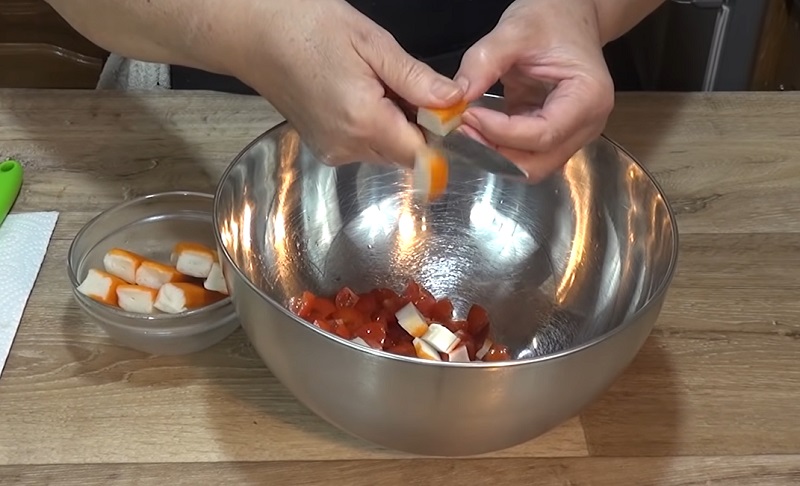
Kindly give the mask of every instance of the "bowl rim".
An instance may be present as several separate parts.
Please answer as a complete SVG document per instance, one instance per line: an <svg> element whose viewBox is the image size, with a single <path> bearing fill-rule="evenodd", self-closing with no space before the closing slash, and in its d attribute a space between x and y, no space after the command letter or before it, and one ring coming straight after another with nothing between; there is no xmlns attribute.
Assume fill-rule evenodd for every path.
<svg viewBox="0 0 800 486"><path fill-rule="evenodd" d="M321 329L295 315L285 306L269 296L251 281L234 262L221 237L219 215L219 197L225 184L231 173L250 149L274 133L291 126L287 120L283 120L267 130L246 145L232 160L219 179L214 195L213 222L215 239L219 250L238 276L250 289L291 320L298 323L332 341L361 352L377 357L394 360L412 365L469 369L492 369L516 367L558 360L598 345L627 330L655 305L664 299L676 273L679 250L680 237L675 213L661 185L647 168L626 149L603 133L592 141L604 141L631 160L645 175L663 201L669 216L672 233L672 252L664 279L648 301L630 316L612 329L579 345L553 353L529 358L495 362L453 362L437 361L395 354L357 344ZM482 99L504 99L499 95L483 94Z"/></svg>
<svg viewBox="0 0 800 486"><path fill-rule="evenodd" d="M102 304L76 291L79 284L76 270L72 264L72 258L75 251L76 242L95 224L102 218L110 213L146 202L150 200L167 197L193 197L205 199L215 199L213 194L194 191L182 191L178 190L154 193L141 196L119 203L99 212L83 225L73 238L67 253L67 272L74 296L79 299L80 303L101 312L107 312L116 317L127 319L138 324L133 325L126 323L105 319L104 322L115 327L137 332L162 331L176 332L187 331L194 328L206 330L213 329L219 325L215 320L211 326L205 320L193 323L184 323L178 322L183 320L200 317L231 305L231 312L233 312L231 296L227 295L219 301L207 306L177 314L163 314L143 315L122 310L108 305ZM216 228L212 215L212 231L216 234Z"/></svg>

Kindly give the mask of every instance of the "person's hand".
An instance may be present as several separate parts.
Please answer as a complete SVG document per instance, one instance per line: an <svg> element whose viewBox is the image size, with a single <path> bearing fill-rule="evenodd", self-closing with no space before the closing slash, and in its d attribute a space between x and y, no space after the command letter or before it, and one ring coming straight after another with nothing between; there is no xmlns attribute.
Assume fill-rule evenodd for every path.
<svg viewBox="0 0 800 486"><path fill-rule="evenodd" d="M466 88L466 98L471 101L478 98L499 80L503 83L507 114L484 108L472 107L464 114L462 131L497 150L520 166L534 181L542 179L561 167L588 142L601 134L614 104L614 87L602 53L596 9L592 0L517 0L504 14L495 29L469 49L464 56L456 81Z"/></svg>
<svg viewBox="0 0 800 486"><path fill-rule="evenodd" d="M463 93L454 81L440 75L405 52L390 34L342 0L294 0L267 2L270 13L267 26L261 29L261 42L250 42L247 66L236 74L267 99L297 130L302 137L326 163L333 165L357 161L412 165L416 149L425 144L423 135L390 98L396 96L415 106L445 107L461 100ZM256 28L252 25L241 28Z"/></svg>

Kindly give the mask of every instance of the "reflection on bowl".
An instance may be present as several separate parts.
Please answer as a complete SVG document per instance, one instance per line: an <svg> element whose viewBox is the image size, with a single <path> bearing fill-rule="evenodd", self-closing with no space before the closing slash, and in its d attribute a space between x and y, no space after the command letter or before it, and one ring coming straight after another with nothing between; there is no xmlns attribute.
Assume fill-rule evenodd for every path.
<svg viewBox="0 0 800 486"><path fill-rule="evenodd" d="M536 185L491 175L465 167L452 167L446 194L428 207L416 204L407 171L358 163L333 169L318 162L289 125L281 124L257 139L233 161L218 186L214 215L222 261L233 302L246 333L271 372L308 408L342 430L380 445L413 453L445 456L477 454L509 447L532 439L572 417L605 391L635 356L657 319L676 265L678 235L674 217L658 185L632 157L608 139L600 138L576 154L561 172ZM411 278L441 297L453 297L457 313L463 318L468 304L478 303L490 311L493 339L509 347L516 360L496 363L435 362L366 348L304 322L286 309L288 300L306 290L328 296L345 285L360 293L379 286L401 289ZM502 99L486 97L483 103L502 109Z"/></svg>
<svg viewBox="0 0 800 486"><path fill-rule="evenodd" d="M210 305L176 314L156 313L150 315L130 312L95 301L76 290L91 268L103 269L103 257L112 248L122 248L156 261L169 262L173 247L179 242L192 241L215 247L212 223L213 195L188 192L170 192L151 195L128 201L105 211L88 222L75 237L68 253L68 272L74 296L81 309L113 338L127 347L154 354L177 355L199 351L217 343L232 333L239 325L229 296Z"/></svg>

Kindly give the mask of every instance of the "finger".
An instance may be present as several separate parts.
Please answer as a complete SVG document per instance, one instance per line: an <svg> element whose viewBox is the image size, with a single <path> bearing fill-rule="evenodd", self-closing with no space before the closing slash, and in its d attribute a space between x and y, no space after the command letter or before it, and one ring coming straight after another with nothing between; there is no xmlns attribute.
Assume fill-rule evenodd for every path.
<svg viewBox="0 0 800 486"><path fill-rule="evenodd" d="M370 147L383 158L392 163L408 167L413 167L415 155L426 143L423 135L417 127L409 121L399 108L390 100L385 98L373 109L375 130L370 139Z"/></svg>
<svg viewBox="0 0 800 486"><path fill-rule="evenodd" d="M561 83L547 98L542 108L528 113L507 115L500 112L484 108L471 108L464 116L464 122L479 131L487 140L498 145L519 150L537 152L548 152L565 142L584 127L588 125L601 131L611 109L606 109L607 102L596 95L589 89L583 87L579 81L569 80Z"/></svg>
<svg viewBox="0 0 800 486"><path fill-rule="evenodd" d="M459 69L454 79L465 90L465 98L471 101L480 97L508 71L517 59L519 43L515 42L510 36L507 29L496 28L477 42L465 52Z"/></svg>
<svg viewBox="0 0 800 486"><path fill-rule="evenodd" d="M354 45L358 53L387 87L399 96L416 106L433 107L447 107L457 102L463 97L463 91L454 81L436 72L429 66L415 59L404 50L395 40L392 36L384 31L381 30Z"/></svg>
<svg viewBox="0 0 800 486"><path fill-rule="evenodd" d="M584 139L587 137L588 133L584 131L575 135L557 149L547 152L533 152L525 151L504 147L499 147L497 151L513 162L525 172L528 176L528 180L534 183L538 183L552 175L564 166L574 155L580 151L584 144Z"/></svg>
<svg viewBox="0 0 800 486"><path fill-rule="evenodd" d="M496 150L497 149L497 145L490 142L483 137L478 131L467 125L462 125L456 129L458 131L486 146Z"/></svg>

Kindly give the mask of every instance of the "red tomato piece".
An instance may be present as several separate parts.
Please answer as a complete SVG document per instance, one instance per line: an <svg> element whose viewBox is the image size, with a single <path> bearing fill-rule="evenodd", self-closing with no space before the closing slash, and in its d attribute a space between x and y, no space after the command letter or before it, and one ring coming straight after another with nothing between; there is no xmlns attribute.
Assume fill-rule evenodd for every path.
<svg viewBox="0 0 800 486"><path fill-rule="evenodd" d="M353 291L348 287L343 287L337 294L335 298L335 304L337 308L350 307L354 307L359 300L359 296Z"/></svg>
<svg viewBox="0 0 800 486"><path fill-rule="evenodd" d="M443 298L433 304L430 311L430 318L434 321L445 325L452 320L453 312L453 306L451 300L447 298Z"/></svg>
<svg viewBox="0 0 800 486"><path fill-rule="evenodd" d="M489 318L488 313L481 305L473 304L470 309L467 318L469 325L469 329L471 334L476 336L485 328L489 325Z"/></svg>
<svg viewBox="0 0 800 486"><path fill-rule="evenodd" d="M346 324L343 320L338 319L333 322L335 328L333 332L337 335L345 339L349 340L353 339L354 335L350 328Z"/></svg>
<svg viewBox="0 0 800 486"><path fill-rule="evenodd" d="M321 329L331 333L335 333L336 326L331 322L327 320L323 319L315 319L313 324Z"/></svg>
<svg viewBox="0 0 800 486"><path fill-rule="evenodd" d="M510 359L508 348L506 346L495 343L490 348L486 355L484 356L483 361L488 362L494 362L505 361Z"/></svg>
<svg viewBox="0 0 800 486"><path fill-rule="evenodd" d="M358 296L358 299L354 306L354 308L363 314L367 316L373 317L380 308L378 299L374 293L370 292L371 293L365 293Z"/></svg>
<svg viewBox="0 0 800 486"><path fill-rule="evenodd" d="M386 351L390 353L411 357L416 357L416 351L411 341L404 341L393 346L387 348Z"/></svg>
<svg viewBox="0 0 800 486"><path fill-rule="evenodd" d="M377 322L385 323L388 327L393 325L398 326L398 322L395 314L390 311L386 309L380 309L374 314L375 316L374 320L379 321Z"/></svg>
<svg viewBox="0 0 800 486"><path fill-rule="evenodd" d="M456 333L459 331L467 332L469 329L469 325L467 321L463 320L453 320L443 323L444 326L448 328L451 332Z"/></svg>
<svg viewBox="0 0 800 486"><path fill-rule="evenodd" d="M410 335L401 327L395 322L393 323L389 323L387 327L387 340L386 347L390 347L398 345L404 342L412 343L413 337Z"/></svg>
<svg viewBox="0 0 800 486"><path fill-rule="evenodd" d="M402 297L397 297L395 298L391 298L383 301L382 305L385 310L394 315L398 311L403 307L409 303L409 301Z"/></svg>
<svg viewBox="0 0 800 486"><path fill-rule="evenodd" d="M360 312L353 308L348 307L344 307L335 310L332 315L333 318L341 320L350 330L354 330L364 325L368 319Z"/></svg>
<svg viewBox="0 0 800 486"><path fill-rule="evenodd" d="M374 321L370 321L360 327L354 332L355 336L359 337L365 341L370 347L377 349L382 349L386 340L387 334L386 328L379 323Z"/></svg>

